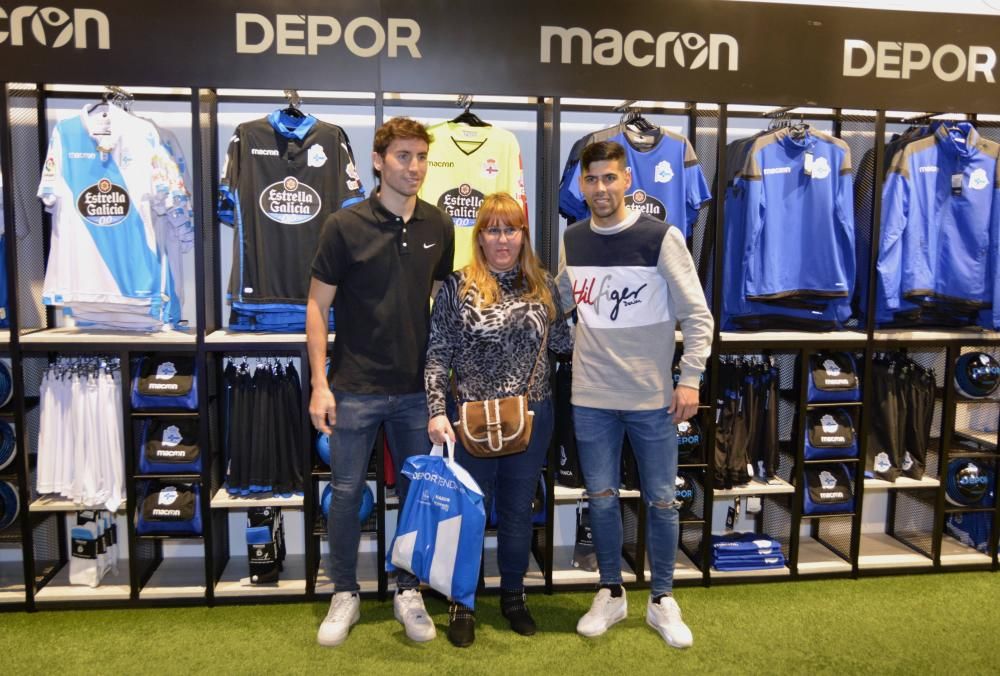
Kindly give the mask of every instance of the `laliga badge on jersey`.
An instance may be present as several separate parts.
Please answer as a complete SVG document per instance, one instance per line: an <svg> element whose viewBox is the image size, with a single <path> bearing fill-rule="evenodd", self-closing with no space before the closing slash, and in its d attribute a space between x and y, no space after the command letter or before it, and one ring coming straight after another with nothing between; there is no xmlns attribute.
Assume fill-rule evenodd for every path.
<svg viewBox="0 0 1000 676"><path fill-rule="evenodd" d="M482 166L482 176L485 178L495 178L500 172L497 161L492 158L485 160Z"/></svg>
<svg viewBox="0 0 1000 676"><path fill-rule="evenodd" d="M309 147L307 154L307 163L309 167L322 167L327 161L327 156L323 148L320 144L316 143Z"/></svg>
<svg viewBox="0 0 1000 676"><path fill-rule="evenodd" d="M655 166L654 175L654 181L658 183L666 183L670 182L674 175L674 172L670 163L666 160L663 160Z"/></svg>
<svg viewBox="0 0 1000 676"><path fill-rule="evenodd" d="M983 168L978 168L972 172L969 178L969 188L975 190L980 190L984 189L990 184L986 172Z"/></svg>
<svg viewBox="0 0 1000 676"><path fill-rule="evenodd" d="M653 180L657 183L670 183L670 179L674 178L674 168L670 166L670 162L664 160L657 164L655 169L653 171Z"/></svg>

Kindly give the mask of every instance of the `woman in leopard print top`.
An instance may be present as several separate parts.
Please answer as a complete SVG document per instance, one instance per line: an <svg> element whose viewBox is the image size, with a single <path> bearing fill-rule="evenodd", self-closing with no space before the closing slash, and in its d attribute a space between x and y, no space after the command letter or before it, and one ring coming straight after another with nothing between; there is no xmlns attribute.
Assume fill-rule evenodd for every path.
<svg viewBox="0 0 1000 676"><path fill-rule="evenodd" d="M501 577L501 610L517 633L534 635L536 627L526 605L523 582L529 561L533 512L532 507L553 429L553 412L549 374L549 351L568 355L572 348L572 336L562 314L556 285L534 255L522 206L508 195L499 193L485 197L473 230L474 262L446 278L434 302L425 370L425 383L429 412L428 433L434 444L456 439L450 421L457 419L455 402L449 400L449 373L454 372L459 402L527 394L534 415L532 435L527 451L494 459L474 458L456 441L456 458L473 476L483 491L488 515L494 502L497 518L498 560ZM453 603L449 615L448 637L454 645L465 647L474 641L474 617L472 609ZM530 377L538 359L536 377Z"/></svg>

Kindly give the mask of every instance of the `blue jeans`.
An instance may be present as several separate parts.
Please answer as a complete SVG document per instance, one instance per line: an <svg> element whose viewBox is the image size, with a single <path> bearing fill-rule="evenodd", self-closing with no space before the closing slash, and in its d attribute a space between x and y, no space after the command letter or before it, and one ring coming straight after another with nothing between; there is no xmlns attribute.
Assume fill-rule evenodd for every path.
<svg viewBox="0 0 1000 676"><path fill-rule="evenodd" d="M534 414L531 438L528 447L524 452L493 459L478 458L469 454L459 441L456 445L456 459L474 478L484 493L484 506L488 516L495 499L498 518L497 553L502 589L521 590L528 565L533 532L532 505L551 439L554 421L553 406L550 398L539 402L531 402L528 407ZM456 414L448 416L453 420L458 418Z"/></svg>
<svg viewBox="0 0 1000 676"><path fill-rule="evenodd" d="M400 472L405 461L409 456L427 454L431 446L427 431L428 420L426 398L423 392L400 395L364 395L335 391L337 421L330 439L332 500L328 521L331 571L335 592L351 592L360 590L357 580L357 565L361 528L358 517L370 459L378 428L384 425L397 475L396 485L401 506L404 502L410 481ZM396 577L397 590L418 588L419 580L409 572L400 570Z"/></svg>
<svg viewBox="0 0 1000 676"><path fill-rule="evenodd" d="M618 497L623 436L627 432L637 461L643 500L647 506L646 539L651 571L651 595L671 593L679 532L679 515L674 501L678 458L676 429L666 408L644 411L628 411L591 408L573 405L573 418L579 457L589 505L591 527L600 573L600 584L622 584L621 555L623 543L623 530Z"/></svg>

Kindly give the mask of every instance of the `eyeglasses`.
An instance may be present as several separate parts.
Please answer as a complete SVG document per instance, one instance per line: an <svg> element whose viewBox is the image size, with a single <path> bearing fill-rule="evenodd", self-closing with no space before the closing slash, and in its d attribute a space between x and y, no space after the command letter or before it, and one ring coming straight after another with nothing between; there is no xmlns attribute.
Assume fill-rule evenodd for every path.
<svg viewBox="0 0 1000 676"><path fill-rule="evenodd" d="M508 240L510 240L521 235L522 229L509 226L502 227L496 226L489 226L491 227L484 228L482 232L488 237L494 239L499 239L502 233Z"/></svg>

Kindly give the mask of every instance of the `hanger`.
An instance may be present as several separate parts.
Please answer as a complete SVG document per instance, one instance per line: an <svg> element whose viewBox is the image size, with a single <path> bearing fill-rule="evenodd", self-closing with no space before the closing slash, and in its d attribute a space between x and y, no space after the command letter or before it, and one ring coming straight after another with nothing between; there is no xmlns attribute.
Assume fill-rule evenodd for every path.
<svg viewBox="0 0 1000 676"><path fill-rule="evenodd" d="M129 92L121 87L108 85L102 95L101 100L90 105L85 109L88 114L93 112L101 106L105 106L113 105L129 113L134 99L133 95Z"/></svg>
<svg viewBox="0 0 1000 676"><path fill-rule="evenodd" d="M457 105L464 108L464 111L451 120L452 123L463 124L474 127L489 127L492 125L484 121L470 110L473 103L473 96L470 94L463 94L458 97Z"/></svg>
<svg viewBox="0 0 1000 676"><path fill-rule="evenodd" d="M305 117L305 114L301 112L300 108L302 100L296 89L285 89L284 91L288 104L281 112L283 114L294 118L301 119Z"/></svg>

